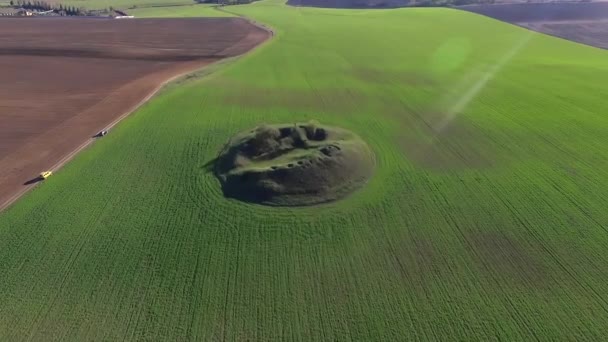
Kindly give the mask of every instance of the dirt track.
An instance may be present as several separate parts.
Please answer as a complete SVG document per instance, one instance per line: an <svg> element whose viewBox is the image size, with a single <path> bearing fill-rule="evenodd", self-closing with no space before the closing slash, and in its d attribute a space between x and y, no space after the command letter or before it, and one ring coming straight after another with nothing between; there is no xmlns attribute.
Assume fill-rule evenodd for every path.
<svg viewBox="0 0 608 342"><path fill-rule="evenodd" d="M528 28L537 31L588 45L608 49L608 2L594 2L590 3L548 3L524 4L478 5L463 6L459 9L473 12Z"/></svg>
<svg viewBox="0 0 608 342"><path fill-rule="evenodd" d="M232 18L160 19L115 20L106 19L41 18L3 18L0 23L0 126L0 211L33 184L25 185L41 171L57 167L80 149L90 143L93 135L136 108L165 82L174 77L202 67L219 59L245 53L269 37L269 33L243 19Z"/></svg>

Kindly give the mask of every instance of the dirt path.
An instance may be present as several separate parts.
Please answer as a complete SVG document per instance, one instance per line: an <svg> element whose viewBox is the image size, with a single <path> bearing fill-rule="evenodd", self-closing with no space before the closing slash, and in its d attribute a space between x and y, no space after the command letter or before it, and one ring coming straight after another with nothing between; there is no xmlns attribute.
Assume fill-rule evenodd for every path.
<svg viewBox="0 0 608 342"><path fill-rule="evenodd" d="M34 179L39 172L46 170L56 171L95 140L94 135L104 129L108 130L151 98L168 82L224 58L242 55L268 39L270 33L242 19L230 18L227 23L214 18L211 24L222 31L207 30L207 34L201 34L199 29L210 23L205 20L185 23L168 23L157 20L144 20L147 28L180 25L188 30L168 34L164 30L166 44L155 36L151 44L137 36L138 30L148 35L137 20L132 21L137 27L119 24L129 31L130 39L120 35L100 35L103 47L95 46L100 43L94 40L88 43L66 44L74 51L87 51L67 57L57 56L55 46L48 46L48 39L40 39L22 44L34 46L33 51L44 51L43 55L21 54L28 49L22 49L16 53L5 43L11 39L5 31L0 34L0 73L6 76L0 79L0 185L0 212L37 184ZM20 32L49 31L47 23L38 24L36 19L26 23L13 23ZM180 46L175 41L192 43L192 34L200 39L198 45ZM107 26L100 29L107 32L109 23L97 21ZM145 56L142 61L138 56Z"/></svg>

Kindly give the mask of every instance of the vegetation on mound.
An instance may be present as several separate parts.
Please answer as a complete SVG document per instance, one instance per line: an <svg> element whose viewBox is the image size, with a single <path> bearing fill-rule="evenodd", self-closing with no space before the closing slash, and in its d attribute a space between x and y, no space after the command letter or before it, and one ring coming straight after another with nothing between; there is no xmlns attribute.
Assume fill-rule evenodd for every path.
<svg viewBox="0 0 608 342"><path fill-rule="evenodd" d="M322 203L339 199L363 185L371 175L374 163L373 155L363 140L351 132L339 128L322 126L313 121L305 124L281 125L262 125L252 130L236 135L222 150L216 162L216 174L220 180L225 196L252 202L273 205L308 205Z"/></svg>

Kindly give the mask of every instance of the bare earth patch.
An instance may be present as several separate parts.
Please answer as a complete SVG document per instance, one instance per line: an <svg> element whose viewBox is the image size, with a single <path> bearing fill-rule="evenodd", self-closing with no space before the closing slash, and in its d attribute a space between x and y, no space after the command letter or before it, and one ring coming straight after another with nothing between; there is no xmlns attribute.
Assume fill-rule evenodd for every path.
<svg viewBox="0 0 608 342"><path fill-rule="evenodd" d="M535 31L541 32L566 39L585 44L605 49L608 49L608 20L588 21L566 21L521 23L520 25Z"/></svg>
<svg viewBox="0 0 608 342"><path fill-rule="evenodd" d="M545 287L548 280L545 267L540 260L531 253L531 248L523 245L516 240L501 232L479 232L475 234L471 233L466 236L472 254L478 265L484 272L503 281L505 280L517 285L534 288L541 288Z"/></svg>
<svg viewBox="0 0 608 342"><path fill-rule="evenodd" d="M372 68L358 68L353 71L354 77L364 82L382 84L393 83L403 85L403 84L418 87L431 86L436 84L435 80L421 72L410 71L410 72L391 70L392 71Z"/></svg>
<svg viewBox="0 0 608 342"><path fill-rule="evenodd" d="M125 114L135 109L169 79L197 69L222 58L239 55L246 52L268 38L269 33L240 18L148 19L127 20L58 18L3 18L0 23L0 131L0 210L30 185L29 181L42 171L50 169L97 133Z"/></svg>
<svg viewBox="0 0 608 342"><path fill-rule="evenodd" d="M479 5L461 6L460 9L484 15L524 27L536 31L581 43L601 48L608 49L608 2L593 2L591 3L553 3L519 4Z"/></svg>

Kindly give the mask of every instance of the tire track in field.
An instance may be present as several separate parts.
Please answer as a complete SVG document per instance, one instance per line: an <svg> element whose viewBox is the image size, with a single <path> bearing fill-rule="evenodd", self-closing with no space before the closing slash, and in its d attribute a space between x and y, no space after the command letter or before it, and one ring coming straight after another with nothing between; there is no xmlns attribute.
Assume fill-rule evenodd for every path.
<svg viewBox="0 0 608 342"><path fill-rule="evenodd" d="M33 339L39 332L43 320L50 314L62 291L74 264L75 263L93 232L91 228L95 222L98 222L103 214L109 206L109 201L106 201L101 209L96 212L99 212L95 215L83 226L88 228L84 230L75 238L76 242L70 252L64 264L61 268L63 271L60 280L59 286L55 288L55 292L50 301L47 301L45 307L41 308L35 318L32 324L32 328L29 339Z"/></svg>
<svg viewBox="0 0 608 342"><path fill-rule="evenodd" d="M501 197L497 196L496 198L503 204L504 208L508 209L512 216L516 221L522 227L527 231L529 236L535 240L537 246L541 249L555 262L556 266L562 270L570 279L582 289L586 290L601 303L602 310L608 313L608 303L601 295L601 294L590 285L585 283L578 278L564 262L557 253L553 251L541 237L536 234L529 224L520 218L521 216L516 209Z"/></svg>

